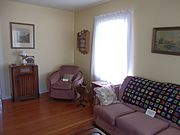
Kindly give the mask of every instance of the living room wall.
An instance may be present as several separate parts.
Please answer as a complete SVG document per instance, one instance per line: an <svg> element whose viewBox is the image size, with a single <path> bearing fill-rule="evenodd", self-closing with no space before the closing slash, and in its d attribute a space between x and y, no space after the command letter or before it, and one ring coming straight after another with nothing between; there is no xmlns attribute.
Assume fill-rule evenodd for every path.
<svg viewBox="0 0 180 135"><path fill-rule="evenodd" d="M2 89L4 88L4 84L3 79L4 78L3 73L3 57L2 44L2 40L1 36L2 38L1 34L2 36L1 30L2 32L1 27L1 18L0 21L0 100L2 96ZM1 17L1 11L0 13L0 19ZM0 7L1 9L1 5Z"/></svg>
<svg viewBox="0 0 180 135"><path fill-rule="evenodd" d="M28 23L35 24L35 49L27 49L27 54L35 56L35 62L39 67L39 75L40 91L41 93L47 91L46 83L47 75L53 71L59 68L60 65L67 64L74 64L74 13L69 11L62 10L44 7L27 4L9 1L5 0L0 1L2 15L0 19L2 22L2 39L0 39L0 48L3 52L3 58L0 52L0 56L4 62L0 65L5 75L3 78L1 75L0 80L2 77L5 82L5 87L3 90L3 98L10 98L11 93L10 84L10 79L8 66L13 63L19 63L19 56L20 49L11 49L10 38L10 33L9 22L15 22Z"/></svg>
<svg viewBox="0 0 180 135"><path fill-rule="evenodd" d="M141 0L114 0L110 2L96 7L95 7L75 12L75 34L83 29L88 29L91 34L91 42L92 44L93 23L94 17L99 15L122 10L128 9L132 9L134 12L133 26L134 40L134 53L133 51L134 59L134 65L133 63L134 71L134 75L135 75L155 80L160 81L165 81L180 84L180 76L179 72L180 66L180 56L159 54L155 53L151 53L152 35L152 31L153 27L163 27L180 26L180 0L147 0L149 1ZM91 45L90 48L90 53L86 55L82 55L76 48L75 50L75 54L74 58L75 64L80 65L84 72L88 81L90 81L91 52ZM76 40L75 42L75 48L76 46Z"/></svg>

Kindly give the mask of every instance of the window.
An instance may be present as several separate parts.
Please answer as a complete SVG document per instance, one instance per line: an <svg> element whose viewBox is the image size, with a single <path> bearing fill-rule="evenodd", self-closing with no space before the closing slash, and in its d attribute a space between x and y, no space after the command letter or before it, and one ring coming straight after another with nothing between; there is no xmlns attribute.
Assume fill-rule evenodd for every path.
<svg viewBox="0 0 180 135"><path fill-rule="evenodd" d="M117 84L121 83L128 74L129 70L129 55L131 40L131 11L127 10L129 11L123 11L95 17L94 35L93 42L92 63L92 79L95 80L99 80L106 81L113 84Z"/></svg>

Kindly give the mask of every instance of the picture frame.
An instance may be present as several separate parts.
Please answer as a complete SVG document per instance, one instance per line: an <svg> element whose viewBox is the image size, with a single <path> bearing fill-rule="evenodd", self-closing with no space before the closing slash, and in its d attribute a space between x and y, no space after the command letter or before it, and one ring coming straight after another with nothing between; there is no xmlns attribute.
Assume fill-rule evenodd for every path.
<svg viewBox="0 0 180 135"><path fill-rule="evenodd" d="M180 27L160 27L156 28L153 28L153 33L152 46L151 51L152 53L156 53L172 55L180 55Z"/></svg>
<svg viewBox="0 0 180 135"><path fill-rule="evenodd" d="M34 24L20 23L14 22L10 22L10 30L11 44L11 48L14 49L34 49L35 47L35 26Z"/></svg>

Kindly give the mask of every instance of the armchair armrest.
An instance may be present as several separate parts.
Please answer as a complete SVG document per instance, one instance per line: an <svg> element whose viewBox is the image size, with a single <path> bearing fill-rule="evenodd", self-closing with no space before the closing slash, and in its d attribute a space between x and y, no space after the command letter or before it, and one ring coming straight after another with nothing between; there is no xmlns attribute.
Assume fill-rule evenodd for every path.
<svg viewBox="0 0 180 135"><path fill-rule="evenodd" d="M49 75L48 79L48 83L50 83L50 85L54 84L55 83L59 80L60 76L59 71L57 71L53 72L53 73Z"/></svg>
<svg viewBox="0 0 180 135"><path fill-rule="evenodd" d="M80 71L81 72L77 72L79 73L77 74L75 79L73 81L73 85L72 85L74 88L79 86L79 85L83 83L84 79L83 77L83 73Z"/></svg>

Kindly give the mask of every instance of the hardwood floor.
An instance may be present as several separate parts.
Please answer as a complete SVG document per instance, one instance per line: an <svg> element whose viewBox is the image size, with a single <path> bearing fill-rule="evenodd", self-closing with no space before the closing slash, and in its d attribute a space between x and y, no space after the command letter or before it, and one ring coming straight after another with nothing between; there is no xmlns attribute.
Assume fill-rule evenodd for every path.
<svg viewBox="0 0 180 135"><path fill-rule="evenodd" d="M90 106L83 107L69 101L54 100L50 99L45 95L38 99L30 100L19 102L14 103L10 101L3 102L3 107L2 114L0 111L0 135L72 135L76 132L83 129L83 128L87 128L92 127L93 115L92 107Z"/></svg>

